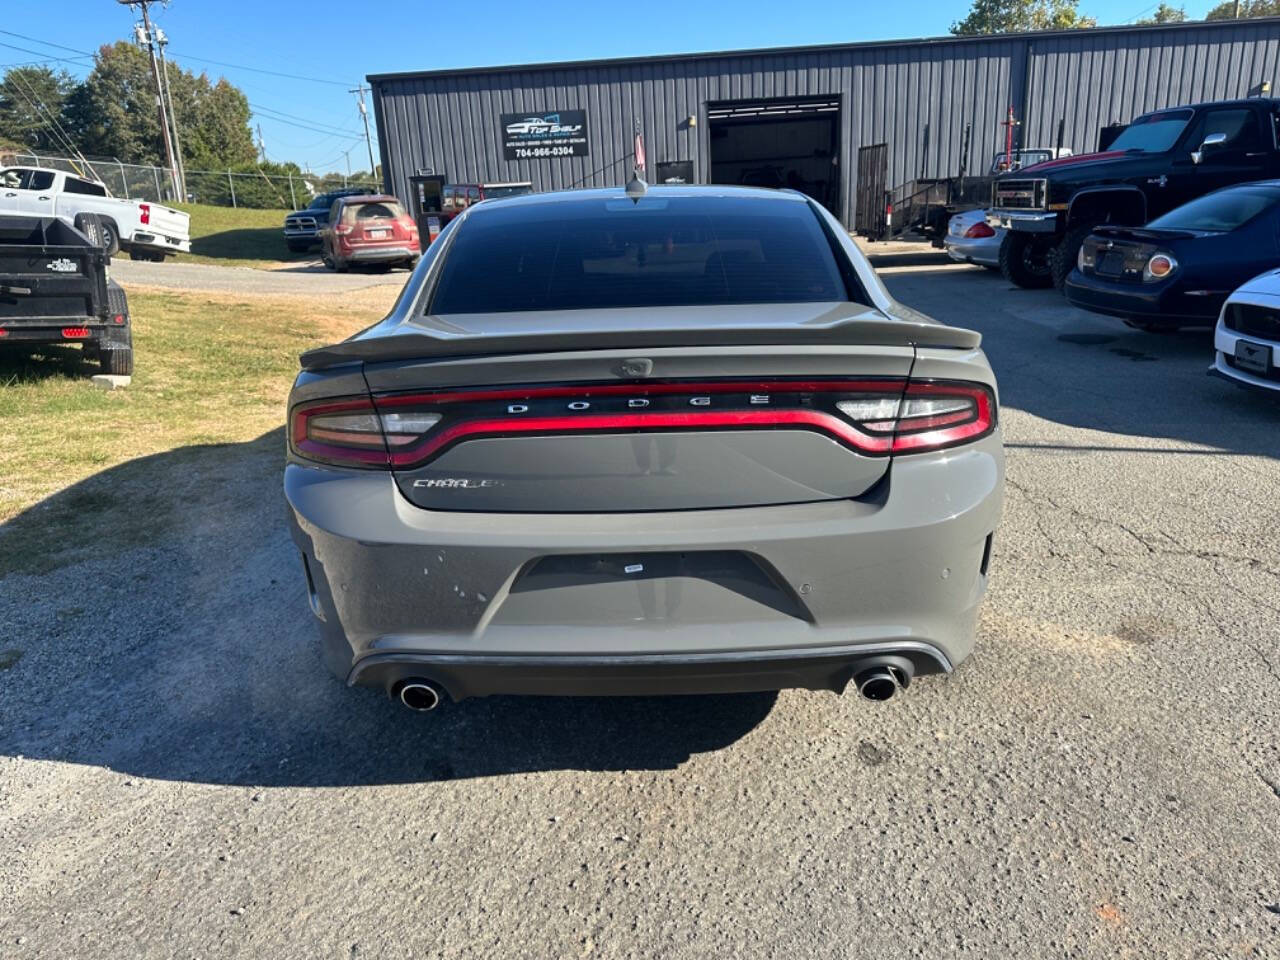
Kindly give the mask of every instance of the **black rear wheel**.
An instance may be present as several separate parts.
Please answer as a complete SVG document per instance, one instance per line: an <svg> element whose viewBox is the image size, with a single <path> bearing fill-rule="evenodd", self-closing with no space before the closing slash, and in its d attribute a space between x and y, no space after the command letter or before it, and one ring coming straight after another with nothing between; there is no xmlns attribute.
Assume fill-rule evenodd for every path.
<svg viewBox="0 0 1280 960"><path fill-rule="evenodd" d="M1053 281L1049 260L1049 253L1053 245L1053 239L1009 230L1002 242L999 255L1001 273L1008 281L1023 289L1041 289L1051 286Z"/></svg>

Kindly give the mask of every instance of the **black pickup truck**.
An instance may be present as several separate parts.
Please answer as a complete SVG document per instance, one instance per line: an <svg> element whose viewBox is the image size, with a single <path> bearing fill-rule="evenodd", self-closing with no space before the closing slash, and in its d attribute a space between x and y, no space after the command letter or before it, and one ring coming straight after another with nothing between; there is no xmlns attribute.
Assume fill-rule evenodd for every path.
<svg viewBox="0 0 1280 960"><path fill-rule="evenodd" d="M41 344L82 344L85 352L99 362L103 374L131 375L133 358L129 309L124 292L108 275L109 258L103 243L102 226L95 214L80 214L75 228L54 217L0 214L0 349Z"/></svg>
<svg viewBox="0 0 1280 960"><path fill-rule="evenodd" d="M1001 269L1007 279L1021 287L1061 286L1074 266L1081 245L1094 227L1106 223L1139 227L1156 216L1215 189L1237 183L1280 177L1280 100L1253 98L1164 109L1136 117L1104 152L1051 160L996 178L987 217L990 225L1008 230L1000 252Z"/></svg>

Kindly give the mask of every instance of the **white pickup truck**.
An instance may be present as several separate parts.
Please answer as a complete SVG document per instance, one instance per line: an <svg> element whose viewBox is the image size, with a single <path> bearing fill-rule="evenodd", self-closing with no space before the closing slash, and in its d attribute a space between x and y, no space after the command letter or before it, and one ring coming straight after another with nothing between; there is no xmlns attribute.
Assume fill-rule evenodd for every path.
<svg viewBox="0 0 1280 960"><path fill-rule="evenodd" d="M111 197L104 184L66 172L45 168L14 166L0 169L0 213L14 213L45 217L56 217L74 226L77 214L94 213L102 218L105 245L112 256L119 250L127 251L132 259L162 260L165 256L190 251L189 214L155 203Z"/></svg>

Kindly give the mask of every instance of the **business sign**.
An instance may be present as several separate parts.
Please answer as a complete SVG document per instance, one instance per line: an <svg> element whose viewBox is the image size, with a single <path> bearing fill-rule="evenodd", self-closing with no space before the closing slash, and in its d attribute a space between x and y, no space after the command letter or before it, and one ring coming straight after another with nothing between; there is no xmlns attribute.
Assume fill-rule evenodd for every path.
<svg viewBox="0 0 1280 960"><path fill-rule="evenodd" d="M530 112L501 114L501 133L505 160L536 159L577 156L587 156L589 152L586 129L586 114L584 110L563 110L538 113Z"/></svg>

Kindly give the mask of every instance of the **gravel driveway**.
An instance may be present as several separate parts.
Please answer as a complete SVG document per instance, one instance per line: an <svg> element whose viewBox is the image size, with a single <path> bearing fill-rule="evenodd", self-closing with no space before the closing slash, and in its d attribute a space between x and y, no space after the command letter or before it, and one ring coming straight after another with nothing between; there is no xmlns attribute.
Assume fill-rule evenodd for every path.
<svg viewBox="0 0 1280 960"><path fill-rule="evenodd" d="M358 269L342 274L326 269L317 261L267 270L248 267L233 267L169 261L159 263L116 258L111 263L111 275L127 289L132 285L181 290L201 290L236 293L286 295L325 295L386 285L403 286L409 275L408 270L396 268L383 273Z"/></svg>
<svg viewBox="0 0 1280 960"><path fill-rule="evenodd" d="M157 485L195 470L209 482L149 546L47 575L0 580L0 955L7 957L885 957L1280 957L1280 455L1280 407L1206 378L1209 334L1147 335L1072 310L1054 293L1015 290L988 272L923 257L884 273L892 292L912 306L982 331L1002 389L1009 495L976 655L948 679L925 679L885 706L820 693L628 700L485 699L413 716L375 692L343 690L322 668L279 492L281 432L240 447L197 448L123 465Z"/></svg>

